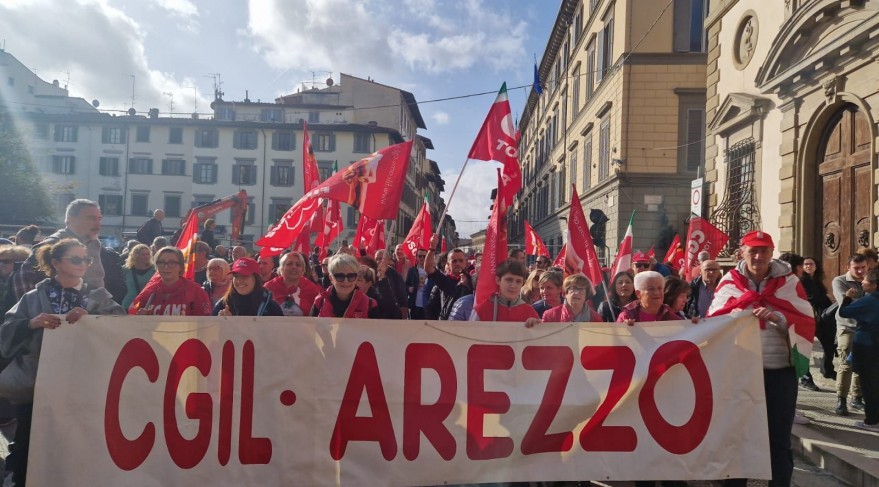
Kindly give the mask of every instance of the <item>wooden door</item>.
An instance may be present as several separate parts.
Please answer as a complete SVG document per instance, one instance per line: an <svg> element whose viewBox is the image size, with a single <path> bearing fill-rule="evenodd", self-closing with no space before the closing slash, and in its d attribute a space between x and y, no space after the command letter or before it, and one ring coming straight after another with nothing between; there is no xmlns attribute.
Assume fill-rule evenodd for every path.
<svg viewBox="0 0 879 487"><path fill-rule="evenodd" d="M829 290L832 278L847 272L847 258L860 248L871 246L870 219L873 201L870 156L870 128L867 119L861 114L856 106L851 105L844 108L828 125L819 155L818 172L820 178L818 202L823 220L821 227L820 251L815 253L822 256L826 284Z"/></svg>

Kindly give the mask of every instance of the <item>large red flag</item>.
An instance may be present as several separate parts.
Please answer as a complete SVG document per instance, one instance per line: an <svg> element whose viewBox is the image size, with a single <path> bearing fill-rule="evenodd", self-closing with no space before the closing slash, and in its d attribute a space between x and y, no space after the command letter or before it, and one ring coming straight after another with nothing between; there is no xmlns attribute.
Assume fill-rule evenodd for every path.
<svg viewBox="0 0 879 487"><path fill-rule="evenodd" d="M303 122L303 172L304 194L317 187L320 183L320 177L316 159L311 143L307 127L307 122Z"/></svg>
<svg viewBox="0 0 879 487"><path fill-rule="evenodd" d="M708 251L711 259L716 258L719 253L726 245L729 240L729 236L715 227L709 221L697 216L692 216L689 225L687 241L686 268L695 267L697 260L698 253L702 251Z"/></svg>
<svg viewBox="0 0 879 487"><path fill-rule="evenodd" d="M499 265L507 258L507 205L503 198L497 198L487 228L479 276L475 293L473 310L477 308L497 293L498 287L495 274ZM503 183L500 169L498 169L498 187L500 188Z"/></svg>
<svg viewBox="0 0 879 487"><path fill-rule="evenodd" d="M199 225L198 212L192 211L189 216L177 242L177 246L183 253L185 265L183 277L194 281L195 267L194 249L199 238Z"/></svg>
<svg viewBox="0 0 879 487"><path fill-rule="evenodd" d="M549 254L544 243L540 237L533 229L527 220L524 222L525 230L525 240L526 254L529 255L550 257Z"/></svg>
<svg viewBox="0 0 879 487"><path fill-rule="evenodd" d="M412 266L416 266L416 256L419 249L427 250L430 246L430 241L432 236L431 221L431 217L427 201L425 201L408 234L402 244L402 250L409 260Z"/></svg>
<svg viewBox="0 0 879 487"><path fill-rule="evenodd" d="M326 256L326 252L333 240L344 230L344 226L341 213L341 204L334 200L329 200L324 218L322 223L322 227L315 239L315 246L320 247L320 253L319 257L322 261Z"/></svg>
<svg viewBox="0 0 879 487"><path fill-rule="evenodd" d="M603 282L603 275L601 271L601 267L589 229L587 220L583 211L575 184L573 189L570 212L568 220L568 245L566 254L566 270L571 274L582 272L592 281L593 286L597 286Z"/></svg>
<svg viewBox="0 0 879 487"><path fill-rule="evenodd" d="M553 263L553 267L558 267L564 269L565 267L566 256L566 252L567 244L563 244Z"/></svg>
<svg viewBox="0 0 879 487"><path fill-rule="evenodd" d="M277 224L270 228L268 232L255 243L262 247L273 247L283 249L289 247L300 233L309 229L312 216L319 208L319 199L313 198L303 197L287 211Z"/></svg>
<svg viewBox="0 0 879 487"><path fill-rule="evenodd" d="M498 187L498 198L504 197L507 205L511 204L515 195L522 188L521 170L518 159L518 147L516 137L516 129L511 112L505 83L504 82L471 148L468 157L474 159L488 161L497 161L503 164L502 185Z"/></svg>
<svg viewBox="0 0 879 487"><path fill-rule="evenodd" d="M376 219L393 219L397 218L413 141L409 141L384 148L334 174L317 187L306 194L305 198L324 198L343 202L359 210L361 214Z"/></svg>
<svg viewBox="0 0 879 487"><path fill-rule="evenodd" d="M685 261L685 254L683 250L683 247L680 241L680 236L676 234L663 260L663 263L669 262L674 266L676 270L683 268Z"/></svg>
<svg viewBox="0 0 879 487"><path fill-rule="evenodd" d="M383 224L383 220L376 220L362 214L359 219L358 224L352 244L359 249L366 249L369 245L373 237L376 225L380 223Z"/></svg>

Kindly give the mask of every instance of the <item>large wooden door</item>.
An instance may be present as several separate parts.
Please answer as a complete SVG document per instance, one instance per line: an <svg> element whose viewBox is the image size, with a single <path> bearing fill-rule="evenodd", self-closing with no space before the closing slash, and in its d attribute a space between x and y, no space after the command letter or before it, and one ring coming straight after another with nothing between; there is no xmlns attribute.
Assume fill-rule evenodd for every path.
<svg viewBox="0 0 879 487"><path fill-rule="evenodd" d="M848 257L860 248L871 246L870 219L873 204L870 153L870 128L867 120L853 104L846 107L828 124L818 161L818 173L820 178L818 202L823 220L819 254L823 256L823 264L828 290L832 278L846 272Z"/></svg>

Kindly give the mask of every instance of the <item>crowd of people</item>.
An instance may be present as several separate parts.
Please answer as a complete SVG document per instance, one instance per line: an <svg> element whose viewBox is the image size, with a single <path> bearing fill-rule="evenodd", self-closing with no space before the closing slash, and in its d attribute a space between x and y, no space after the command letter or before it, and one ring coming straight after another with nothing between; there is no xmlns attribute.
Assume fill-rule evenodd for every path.
<svg viewBox="0 0 879 487"><path fill-rule="evenodd" d="M184 255L162 231L163 212L159 209L134 241L128 242L120 254L100 243L101 213L97 202L79 199L68 205L64 228L44 238L32 228L21 229L14 242L0 243L0 305L6 316L0 328L0 351L7 364L38 359L42 333L90 314L182 315L191 316L302 316L376 319L514 321L533 328L548 322L615 322L630 326L645 322L700 319L737 310L749 310L760 319L769 427L773 485L789 485L793 464L789 434L795 418L797 382L786 329L793 318L779 300L795 301L805 295L818 322L817 336L826 351L821 374L837 380L838 414L848 414L848 408L865 409L863 428L879 432L879 377L875 347L879 347L879 272L876 253L869 250L851 257L847 274L832 279L832 301L823 281L820 262L787 252L774 260L775 246L770 235L757 231L743 237L735 265L724 274L720 263L703 252L694 268L676 271L640 252L633 255L631 269L622 269L603 283L594 283L582 273L568 275L543 255L530 264L524 252L514 248L491 276L481 271L480 256L457 248L439 254L436 235L427 249L418 249L413 265L398 245L393 252L381 250L371 255L344 242L335 253L316 248L308 256L293 250L276 257L252 257L244 247L225 248L214 239L215 222L209 219L194 250L195 280L184 278ZM6 468L17 486L25 484L33 382L28 391L13 400L17 430ZM479 279L494 279L498 292L477 305L474 294ZM810 375L799 378L801 387L817 388ZM6 396L4 374L0 372L0 396ZM791 286L804 292L781 295ZM744 485L743 481L727 480L729 485ZM834 368L833 351L841 358Z"/></svg>

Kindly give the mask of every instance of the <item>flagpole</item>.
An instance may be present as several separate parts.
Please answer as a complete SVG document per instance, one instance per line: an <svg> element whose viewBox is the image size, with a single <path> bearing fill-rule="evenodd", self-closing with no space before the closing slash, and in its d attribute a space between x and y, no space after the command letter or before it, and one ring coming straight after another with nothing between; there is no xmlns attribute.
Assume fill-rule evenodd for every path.
<svg viewBox="0 0 879 487"><path fill-rule="evenodd" d="M441 232L442 224L450 206L461 178L470 159L469 157L465 159L465 162L456 180L448 199L446 203L442 214L437 225L437 233Z"/></svg>

